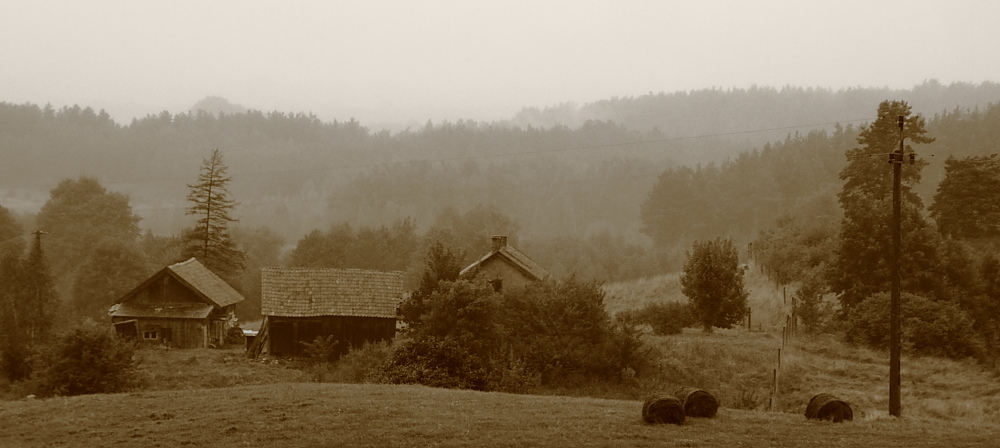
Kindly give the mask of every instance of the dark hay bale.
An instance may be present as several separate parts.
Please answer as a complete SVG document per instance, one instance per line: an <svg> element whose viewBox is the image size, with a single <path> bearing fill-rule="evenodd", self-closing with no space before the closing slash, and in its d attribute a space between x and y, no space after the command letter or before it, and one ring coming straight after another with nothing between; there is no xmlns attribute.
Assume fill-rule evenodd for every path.
<svg viewBox="0 0 1000 448"><path fill-rule="evenodd" d="M813 397L808 404L805 414L808 419L816 419L837 422L849 421L853 420L853 412L849 404L829 394L822 393Z"/></svg>
<svg viewBox="0 0 1000 448"><path fill-rule="evenodd" d="M674 395L682 402L686 416L695 417L711 418L716 415L719 405L717 399L710 393L701 389L685 387L677 390Z"/></svg>
<svg viewBox="0 0 1000 448"><path fill-rule="evenodd" d="M644 403L642 411L643 420L648 424L667 423L680 425L684 423L685 417L684 409L680 400L675 397L669 396L654 396L647 399Z"/></svg>

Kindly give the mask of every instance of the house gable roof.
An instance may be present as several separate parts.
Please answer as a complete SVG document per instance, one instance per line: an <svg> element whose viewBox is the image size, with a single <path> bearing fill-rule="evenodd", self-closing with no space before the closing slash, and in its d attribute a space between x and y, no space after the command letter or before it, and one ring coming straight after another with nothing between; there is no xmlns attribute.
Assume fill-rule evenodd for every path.
<svg viewBox="0 0 1000 448"><path fill-rule="evenodd" d="M262 273L262 290L261 313L268 316L299 317L338 316L395 318L397 308L402 298L403 273L396 271L391 272L355 269L281 268L263 268Z"/></svg>
<svg viewBox="0 0 1000 448"><path fill-rule="evenodd" d="M179 281L187 286L204 299L218 307L225 307L243 301L244 297L227 283L203 265L195 257L186 261L168 266L166 269L172 273Z"/></svg>
<svg viewBox="0 0 1000 448"><path fill-rule="evenodd" d="M118 299L115 303L124 303L135 297L137 293L165 275L170 275L194 293L201 299L210 305L221 308L243 301L244 297L218 276L199 262L196 258L191 258L186 261L170 265L161 270L133 289Z"/></svg>
<svg viewBox="0 0 1000 448"><path fill-rule="evenodd" d="M489 252L478 260L461 270L460 276L464 276L475 271L480 266L487 261L495 257L514 267L523 273L529 278L536 281L543 279L549 275L548 271L543 268L532 260L526 255L510 245L503 245L496 250Z"/></svg>

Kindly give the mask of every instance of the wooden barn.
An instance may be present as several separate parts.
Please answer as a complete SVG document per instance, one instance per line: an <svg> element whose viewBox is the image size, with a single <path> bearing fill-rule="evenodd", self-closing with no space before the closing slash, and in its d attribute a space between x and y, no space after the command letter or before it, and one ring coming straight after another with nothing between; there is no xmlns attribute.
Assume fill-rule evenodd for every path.
<svg viewBox="0 0 1000 448"><path fill-rule="evenodd" d="M223 280L195 259L191 258L186 261L167 266L117 300L109 311L114 328L118 334L130 336L147 343L166 344L172 347L185 348L218 347L222 345L229 327L235 323L235 306L245 298Z"/></svg>
<svg viewBox="0 0 1000 448"><path fill-rule="evenodd" d="M353 269L282 268L264 268L262 272L262 299L261 308L264 318L260 331L248 351L248 356L252 358L264 354L279 357L303 355L304 343L312 343L318 337L331 337L338 342L342 354L351 346L358 347L366 343L393 339L395 335L397 309L403 297L403 273Z"/></svg>
<svg viewBox="0 0 1000 448"><path fill-rule="evenodd" d="M459 276L468 277L475 275L489 281L497 292L501 292L506 288L514 288L523 287L533 282L542 280L550 275L547 271L524 254L512 246L508 245L506 236L498 235L492 237L492 247L490 251L479 259L462 270Z"/></svg>

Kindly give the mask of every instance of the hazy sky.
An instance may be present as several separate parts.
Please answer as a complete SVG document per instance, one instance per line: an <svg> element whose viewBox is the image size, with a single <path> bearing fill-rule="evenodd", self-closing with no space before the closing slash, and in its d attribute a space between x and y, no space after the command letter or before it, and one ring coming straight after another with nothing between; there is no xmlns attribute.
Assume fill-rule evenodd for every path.
<svg viewBox="0 0 1000 448"><path fill-rule="evenodd" d="M785 86L841 88L859 86L909 88L931 78L943 83L1000 81L1000 25L1000 2L992 1L581 1L178 1L96 0L78 1L0 0L0 101L102 107L120 121L163 110L180 113L205 96L218 94L237 104L266 111L313 112L325 120L357 118L365 124L468 118L483 120L508 118L524 106L543 106L566 102L584 103L605 98L716 87Z"/></svg>

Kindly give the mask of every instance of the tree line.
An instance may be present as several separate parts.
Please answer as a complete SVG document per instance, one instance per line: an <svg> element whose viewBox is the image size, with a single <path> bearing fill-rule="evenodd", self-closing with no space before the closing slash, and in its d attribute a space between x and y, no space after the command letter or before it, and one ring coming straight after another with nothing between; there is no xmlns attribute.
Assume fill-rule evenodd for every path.
<svg viewBox="0 0 1000 448"><path fill-rule="evenodd" d="M903 101L884 101L879 105L877 120L859 129L855 146L845 152L845 163L840 171L839 214L816 219L804 209L781 214L774 228L762 231L753 244L759 264L777 284L798 286L794 296L797 314L810 331L842 330L848 340L881 348L888 347L888 293L891 282L890 263L891 166L887 155L899 148L901 138L895 117L906 117L902 135L907 160L912 153L915 158L902 167L902 237L901 278L904 349L913 353L957 357L975 356L988 362L1000 349L997 326L1000 321L1000 297L996 291L998 261L995 253L1000 237L1000 197L989 192L1000 186L1000 168L995 155L961 156L950 155L943 160L945 174L927 207L917 189L935 151L928 148L954 136L933 133L935 129L942 131L964 120L954 120L956 114L980 122L982 112L948 114L933 121L912 113L911 107ZM992 107L985 114L994 114Z"/></svg>

